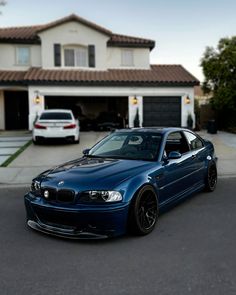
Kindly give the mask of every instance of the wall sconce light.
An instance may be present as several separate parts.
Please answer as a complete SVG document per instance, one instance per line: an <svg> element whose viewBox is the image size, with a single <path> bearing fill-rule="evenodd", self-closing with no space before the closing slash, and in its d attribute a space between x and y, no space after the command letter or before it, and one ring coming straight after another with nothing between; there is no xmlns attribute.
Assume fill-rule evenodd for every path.
<svg viewBox="0 0 236 295"><path fill-rule="evenodd" d="M185 97L185 104L190 104L191 100L188 95Z"/></svg>
<svg viewBox="0 0 236 295"><path fill-rule="evenodd" d="M133 98L132 96L132 104L134 105L138 104L138 99L135 95Z"/></svg>
<svg viewBox="0 0 236 295"><path fill-rule="evenodd" d="M39 96L39 92L37 91L35 91L36 97L35 95L34 102L36 104L40 104L41 102L41 97Z"/></svg>

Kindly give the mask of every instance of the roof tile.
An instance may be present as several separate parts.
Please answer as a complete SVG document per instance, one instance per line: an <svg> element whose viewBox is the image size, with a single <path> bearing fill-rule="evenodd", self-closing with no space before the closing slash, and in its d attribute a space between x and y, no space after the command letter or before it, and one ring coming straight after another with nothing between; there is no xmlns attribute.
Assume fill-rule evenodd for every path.
<svg viewBox="0 0 236 295"><path fill-rule="evenodd" d="M119 84L140 85L146 84L151 85L155 84L160 85L164 84L173 85L181 84L182 85L198 85L199 81L180 65L152 65L150 69L110 69L106 71L82 70L60 69L50 70L39 68L32 68L27 71L0 71L0 82L18 82L27 84L48 83L58 83L63 85L70 84L83 85L87 84L98 85L113 83Z"/></svg>

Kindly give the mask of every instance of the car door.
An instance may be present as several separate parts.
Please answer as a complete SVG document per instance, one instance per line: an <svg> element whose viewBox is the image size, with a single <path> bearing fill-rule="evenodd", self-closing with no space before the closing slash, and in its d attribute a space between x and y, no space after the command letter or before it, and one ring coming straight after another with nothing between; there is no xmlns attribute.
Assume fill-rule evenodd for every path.
<svg viewBox="0 0 236 295"><path fill-rule="evenodd" d="M198 185L203 184L204 180L205 173L205 169L206 151L204 147L203 141L195 134L189 131L184 131L184 134L189 145L190 146L192 162L191 160L191 167L190 167L192 175L192 185L194 186Z"/></svg>
<svg viewBox="0 0 236 295"><path fill-rule="evenodd" d="M162 163L163 167L163 172L162 176L158 180L158 187L160 188L161 196L161 202L165 203L170 201L180 196L193 184L192 169L193 169L192 162L192 153L185 137L181 131L170 133L166 139L163 155L163 159ZM171 151L178 151L182 156L178 159L168 159L168 155L169 155Z"/></svg>

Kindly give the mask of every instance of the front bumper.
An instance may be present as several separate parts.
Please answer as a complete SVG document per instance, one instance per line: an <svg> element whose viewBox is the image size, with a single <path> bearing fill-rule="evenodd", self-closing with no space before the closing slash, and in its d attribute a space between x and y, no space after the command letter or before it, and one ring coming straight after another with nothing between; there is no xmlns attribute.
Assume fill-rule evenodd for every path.
<svg viewBox="0 0 236 295"><path fill-rule="evenodd" d="M27 216L27 225L36 230L51 235L73 239L98 239L117 236L124 234L126 232L126 228L128 213L128 204L121 204L113 206L101 206L82 206L78 204L73 206L67 206L52 204L45 202L42 198L33 196L31 193L25 194L25 205Z"/></svg>

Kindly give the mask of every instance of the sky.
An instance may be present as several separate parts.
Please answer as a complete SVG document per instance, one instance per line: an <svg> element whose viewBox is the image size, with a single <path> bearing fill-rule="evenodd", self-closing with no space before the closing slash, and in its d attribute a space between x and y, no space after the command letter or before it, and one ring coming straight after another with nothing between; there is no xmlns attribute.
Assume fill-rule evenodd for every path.
<svg viewBox="0 0 236 295"><path fill-rule="evenodd" d="M28 0L7 0L7 5L1 8L2 13L0 16L0 27L19 26L26 25L43 24L66 16L70 14L74 13L110 30L114 33L142 37L155 40L156 44L155 48L151 53L151 64L181 64L196 77L201 81L205 80L200 66L200 61L207 46L211 46L216 47L220 38L236 35L236 0L126 0Z"/></svg>

